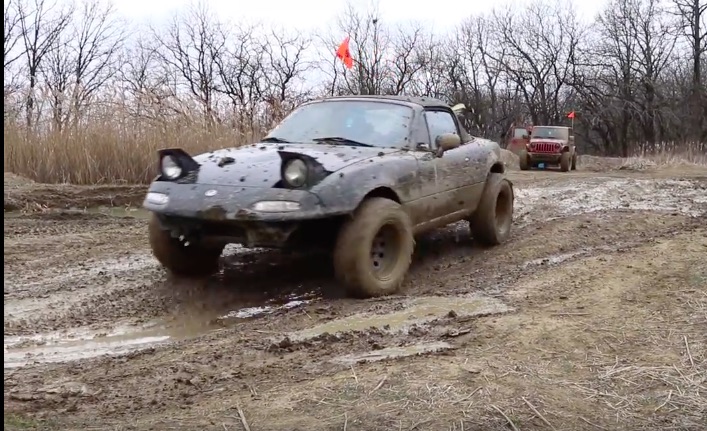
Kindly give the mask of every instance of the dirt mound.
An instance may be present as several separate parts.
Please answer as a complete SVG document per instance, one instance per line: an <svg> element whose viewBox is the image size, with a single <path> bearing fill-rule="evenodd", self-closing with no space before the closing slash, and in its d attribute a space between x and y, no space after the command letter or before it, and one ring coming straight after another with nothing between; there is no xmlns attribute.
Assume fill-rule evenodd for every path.
<svg viewBox="0 0 707 431"><path fill-rule="evenodd" d="M119 206L141 206L145 193L146 186L128 185L108 185L84 187L67 184L48 184L38 183L23 177L7 172L4 177L4 211L24 210L28 211L52 209L64 209L106 206L112 207Z"/></svg>
<svg viewBox="0 0 707 431"><path fill-rule="evenodd" d="M633 157L627 158L609 157L584 156L581 160L581 164L588 170L594 170L598 171L607 170L617 170L640 171L655 169L657 168L657 164L651 160L641 157Z"/></svg>
<svg viewBox="0 0 707 431"><path fill-rule="evenodd" d="M32 180L7 171L4 175L4 186L6 190L9 187L14 187L25 186L30 185L36 183Z"/></svg>
<svg viewBox="0 0 707 431"><path fill-rule="evenodd" d="M519 163L519 157L511 151L505 149L501 149L500 159L508 169L513 170L520 170Z"/></svg>
<svg viewBox="0 0 707 431"><path fill-rule="evenodd" d="M20 209L22 206L22 202L16 196L16 190L23 187L31 186L35 182L27 178L8 172L4 173L4 211L10 211Z"/></svg>

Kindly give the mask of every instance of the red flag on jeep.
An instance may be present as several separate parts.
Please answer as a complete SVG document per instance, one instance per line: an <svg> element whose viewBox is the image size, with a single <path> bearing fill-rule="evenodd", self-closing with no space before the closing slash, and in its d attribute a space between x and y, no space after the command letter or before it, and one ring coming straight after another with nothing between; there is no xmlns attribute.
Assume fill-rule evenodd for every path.
<svg viewBox="0 0 707 431"><path fill-rule="evenodd" d="M349 48L349 44L350 38L347 36L344 40L339 46L336 53L337 57L342 60L346 68L351 69L353 66L353 59L350 52Z"/></svg>
<svg viewBox="0 0 707 431"><path fill-rule="evenodd" d="M572 111L567 115L567 118L574 119L575 117L575 113L576 112Z"/></svg>

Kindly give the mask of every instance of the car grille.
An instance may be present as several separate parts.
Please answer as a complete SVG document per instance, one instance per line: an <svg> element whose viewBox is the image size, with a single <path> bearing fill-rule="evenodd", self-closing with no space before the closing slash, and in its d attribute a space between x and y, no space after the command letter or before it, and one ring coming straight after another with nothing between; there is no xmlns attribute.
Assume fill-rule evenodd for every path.
<svg viewBox="0 0 707 431"><path fill-rule="evenodd" d="M531 151L539 153L554 153L558 152L561 147L554 143L535 143L531 145Z"/></svg>

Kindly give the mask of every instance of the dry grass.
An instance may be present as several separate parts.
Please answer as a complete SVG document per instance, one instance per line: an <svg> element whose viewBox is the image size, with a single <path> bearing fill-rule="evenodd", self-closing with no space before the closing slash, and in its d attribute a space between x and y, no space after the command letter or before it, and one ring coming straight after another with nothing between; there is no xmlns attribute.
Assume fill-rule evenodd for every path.
<svg viewBox="0 0 707 431"><path fill-rule="evenodd" d="M156 151L161 148L180 147L193 155L219 148L237 146L252 143L266 132L245 127L246 132L239 132L225 125L216 125L210 130L200 126L175 121L155 123L128 119L118 113L114 119L94 122L78 129L59 133L28 133L11 121L6 121L4 129L4 171L18 174L42 183L68 183L85 185L106 184L148 184L157 172ZM704 150L705 145L696 143L683 146L667 143L651 151L644 149L638 152L636 156L628 159L608 159L599 163L584 163L591 170L593 165L597 170L612 169L647 169L658 165L707 164L707 155ZM511 167L517 166L517 158L504 160Z"/></svg>
<svg viewBox="0 0 707 431"><path fill-rule="evenodd" d="M158 126L138 125L121 129L109 124L94 124L75 131L60 133L28 134L11 124L4 126L4 172L12 172L45 183L68 183L85 185L106 184L146 184L157 174L157 149L178 147L195 154L225 147L234 147L252 142L262 132L254 131L243 134L224 126L218 125L211 130L200 127L187 127L176 122Z"/></svg>

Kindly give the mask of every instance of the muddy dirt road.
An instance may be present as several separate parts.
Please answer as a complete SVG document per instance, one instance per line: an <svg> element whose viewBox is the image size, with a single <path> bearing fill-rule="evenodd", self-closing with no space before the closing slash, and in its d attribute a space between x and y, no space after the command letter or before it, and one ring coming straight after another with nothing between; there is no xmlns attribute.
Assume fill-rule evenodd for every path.
<svg viewBox="0 0 707 431"><path fill-rule="evenodd" d="M517 210L511 242L488 251L475 246L462 223L420 238L405 292L395 297L362 301L340 297L323 256L287 256L260 250L227 249L220 275L200 282L169 280L149 254L144 214L127 206L123 209L78 211L51 210L81 204L114 202L120 188L71 189L54 195L46 185L18 184L23 193L40 188L30 202L17 197L15 208L44 209L33 213L6 212L4 224L4 393L5 429L353 430L478 430L539 429L576 430L703 429L707 408L707 168L689 168L641 172L512 172L517 191ZM127 195L140 197L140 191L132 188ZM42 202L37 196L55 197Z"/></svg>

